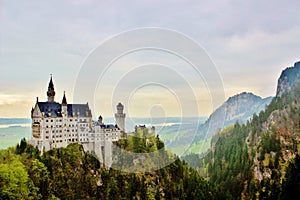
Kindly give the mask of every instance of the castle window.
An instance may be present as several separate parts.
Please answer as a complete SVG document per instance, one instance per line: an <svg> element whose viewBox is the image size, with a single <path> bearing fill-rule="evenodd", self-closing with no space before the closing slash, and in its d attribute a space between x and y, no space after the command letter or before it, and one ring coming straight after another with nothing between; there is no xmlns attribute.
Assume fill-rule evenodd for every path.
<svg viewBox="0 0 300 200"><path fill-rule="evenodd" d="M72 122L72 119L70 119L70 122Z"/></svg>
<svg viewBox="0 0 300 200"><path fill-rule="evenodd" d="M46 125L46 128L48 128L48 125Z"/></svg>
<svg viewBox="0 0 300 200"><path fill-rule="evenodd" d="M53 120L50 121L53 122Z"/></svg>
<svg viewBox="0 0 300 200"><path fill-rule="evenodd" d="M46 136L46 139L49 139L49 136Z"/></svg>

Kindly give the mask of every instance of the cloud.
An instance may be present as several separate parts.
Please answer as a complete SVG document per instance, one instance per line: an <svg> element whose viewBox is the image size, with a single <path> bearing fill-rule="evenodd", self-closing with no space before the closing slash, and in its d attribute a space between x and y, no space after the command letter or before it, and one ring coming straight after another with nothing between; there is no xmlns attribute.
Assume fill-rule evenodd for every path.
<svg viewBox="0 0 300 200"><path fill-rule="evenodd" d="M1 70L0 88L3 93L26 96L29 100L37 96L45 97L45 89L50 73L54 73L59 93L66 89L71 100L75 80L83 60L87 57L88 53L109 37L122 31L134 28L152 26L174 29L191 37L204 46L219 69L223 78L227 95L246 90L254 91L263 96L275 95L276 82L281 70L299 60L300 44L299 36L300 32L300 14L298 10L300 2L296 0L287 2L276 0L271 2L266 0L244 1L232 0L210 1L153 1L149 2L141 1L116 1L72 0L40 1L36 0L22 1L13 0L1 2L0 58ZM145 57L134 57L119 64L135 64ZM169 79L174 87L182 88L181 82L170 76ZM186 77L196 80L188 71L182 72ZM5 102L9 97L2 96L0 101ZM157 75L163 77L167 75L162 73ZM27 116L28 112L18 113ZM136 82L142 77L136 76ZM135 82L128 82L128 87Z"/></svg>

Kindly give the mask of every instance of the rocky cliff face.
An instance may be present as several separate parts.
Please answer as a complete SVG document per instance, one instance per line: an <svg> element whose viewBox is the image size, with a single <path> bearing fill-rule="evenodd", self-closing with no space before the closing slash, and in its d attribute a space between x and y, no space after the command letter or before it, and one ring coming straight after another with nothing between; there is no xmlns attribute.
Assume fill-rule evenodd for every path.
<svg viewBox="0 0 300 200"><path fill-rule="evenodd" d="M272 101L272 97L262 98L252 93L243 92L234 96L229 98L224 104L212 113L207 121L205 122L200 131L204 134L206 134L206 138L210 138L211 136L215 134L218 129L223 129L223 128L233 124L237 121L244 123L251 118L254 113L259 114L260 111L264 110L267 105Z"/></svg>
<svg viewBox="0 0 300 200"><path fill-rule="evenodd" d="M300 83L300 61L298 62L296 62L293 67L289 67L282 71L280 78L278 79L277 90L276 96L278 97L282 97L288 91L290 91L294 89L297 84L299 87Z"/></svg>
<svg viewBox="0 0 300 200"><path fill-rule="evenodd" d="M258 115L254 115L252 121L242 126L238 124L224 129L214 136L210 151L198 164L201 173L208 177L212 185L217 185L224 191L228 191L228 197L234 199L238 198L245 199L291 199L300 193L299 182L300 184L300 163L299 159L300 149L300 91L299 87L300 79L300 63L298 62L292 68L288 68L283 71L278 81L277 91L277 95L262 113ZM227 100L228 105L236 105ZM229 112L234 116L236 112ZM229 116L225 113L225 118ZM242 103L242 100L236 100Z"/></svg>

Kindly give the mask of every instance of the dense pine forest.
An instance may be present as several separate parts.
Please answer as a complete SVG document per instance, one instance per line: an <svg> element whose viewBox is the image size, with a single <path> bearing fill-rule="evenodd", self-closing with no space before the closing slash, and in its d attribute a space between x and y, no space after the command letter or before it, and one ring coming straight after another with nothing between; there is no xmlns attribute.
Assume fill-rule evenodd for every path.
<svg viewBox="0 0 300 200"><path fill-rule="evenodd" d="M244 124L236 123L217 132L213 137L211 141L211 149L204 155L191 154L182 157L188 164L199 172L203 177L222 191L222 198L229 199L292 199L300 193L300 97L300 62L298 62L292 67L286 68L282 73L278 81L277 94L265 110L253 115L251 119Z"/></svg>
<svg viewBox="0 0 300 200"><path fill-rule="evenodd" d="M299 143L300 137L300 88L297 87L283 96L274 98L270 105L258 115L254 114L252 120L246 123L241 125L237 123L224 129L213 137L211 147L212 150L203 158L199 160L196 155L190 155L190 161L197 160L193 164L199 170L200 174L208 179L210 183L222 188L223 194L227 199L289 199L293 196L300 193L300 189L299 185L300 181L300 167L299 158L300 147Z"/></svg>
<svg viewBox="0 0 300 200"><path fill-rule="evenodd" d="M82 146L78 144L72 144L65 148L59 148L46 152L41 155L39 151L27 144L24 138L16 147L0 151L0 199L219 199L218 195L222 195L217 190L200 176L197 171L188 167L186 163L177 158L173 163L161 169L152 172L140 173L129 173L102 166L96 158L91 154L84 151ZM120 141L119 145L125 145L127 149L131 149L137 152L145 152L164 146L158 137L150 136L149 138L153 143L150 149L142 139L138 139L134 140L134 137L130 137L126 140ZM169 153L164 151L166 160Z"/></svg>

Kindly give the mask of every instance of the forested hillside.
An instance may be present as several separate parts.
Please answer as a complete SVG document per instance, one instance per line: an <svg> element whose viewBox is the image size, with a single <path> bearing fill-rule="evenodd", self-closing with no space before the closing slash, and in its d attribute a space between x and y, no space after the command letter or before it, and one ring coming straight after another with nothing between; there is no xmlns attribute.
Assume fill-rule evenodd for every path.
<svg viewBox="0 0 300 200"><path fill-rule="evenodd" d="M262 98L252 93L243 92L228 98L226 102L225 102L211 114L207 120L202 124L198 128L197 134L192 134L186 133L185 136L190 138L189 143L184 143L184 141L179 140L175 145L180 145L185 144L185 148L189 150L186 153L180 157L185 160L192 166L194 166L196 161L193 154L206 154L209 149L209 144L211 139L216 132L228 126L233 125L237 121L244 123L251 118L254 113L258 113L266 108L266 106L270 104L272 97Z"/></svg>
<svg viewBox="0 0 300 200"><path fill-rule="evenodd" d="M258 115L254 114L251 121L248 121L244 126L238 123L219 132L212 140L212 151L205 156L202 160L198 160L198 169L202 175L209 179L210 183L219 186L224 192L223 196L229 199L290 199L292 195L300 194L300 189L299 185L300 181L299 160L300 147L299 143L300 139L300 87L294 87L294 89L290 90L280 97L275 97L265 111L261 111Z"/></svg>
<svg viewBox="0 0 300 200"><path fill-rule="evenodd" d="M218 192L194 170L189 168L187 164L178 159L171 164L161 169L155 171L142 173L129 173L116 170L112 168L108 169L101 165L97 159L88 153L84 152L83 147L77 144L70 145L66 148L59 148L46 152L41 155L36 149L27 144L24 138L17 147L0 151L0 199L218 199ZM152 142L151 147L145 143L144 139L135 139L131 136L126 140L122 140L118 145L123 146L128 150L139 152L148 152L164 146L158 137L150 136L147 138ZM168 153L163 151L165 159L168 159Z"/></svg>

